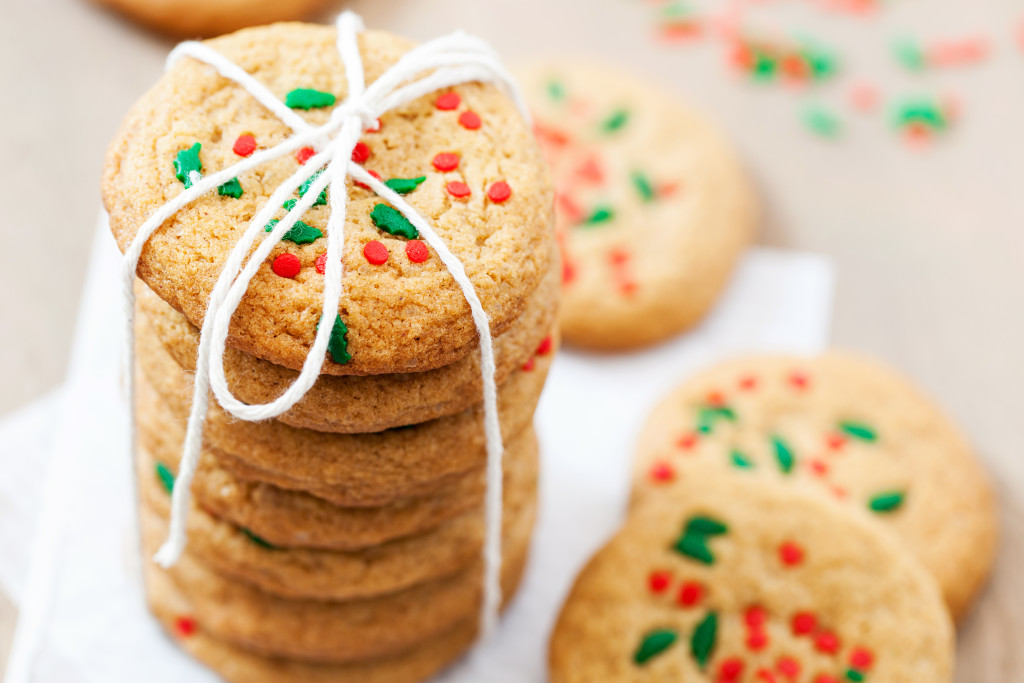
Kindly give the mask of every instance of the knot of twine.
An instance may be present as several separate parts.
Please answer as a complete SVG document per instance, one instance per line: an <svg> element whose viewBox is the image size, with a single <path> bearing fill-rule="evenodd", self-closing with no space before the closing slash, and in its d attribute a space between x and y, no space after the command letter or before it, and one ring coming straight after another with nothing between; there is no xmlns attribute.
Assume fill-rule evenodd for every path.
<svg viewBox="0 0 1024 683"><path fill-rule="evenodd" d="M275 191L251 220L231 252L210 294L198 344L192 402L178 475L172 496L169 535L153 559L166 569L177 562L186 544L186 520L191 498L191 483L199 461L210 390L224 409L241 420L254 421L275 418L292 408L314 386L324 362L342 291L342 248L347 196L346 176L365 185L405 216L437 254L465 295L479 336L487 459L486 474L483 598L480 611L481 634L485 636L494 628L501 599L502 440L497 407L494 352L489 320L461 261L450 251L428 222L397 193L350 159L363 131L377 128L380 115L440 89L470 82L492 83L505 90L527 121L530 115L516 86L491 47L478 38L457 32L413 48L371 85L367 86L357 38L364 25L356 14L346 11L337 18L337 45L348 83L348 96L321 126L310 125L240 67L203 43L191 41L178 45L168 56L167 69L186 56L203 62L243 88L294 132L286 140L208 176L190 175L191 186L163 205L139 228L124 257L122 274L125 305L128 397L134 410L135 301L134 281L141 252L151 235L169 218L196 199L245 172L309 145L318 151ZM272 250L329 185L337 190L329 193L325 279L322 312L314 342L295 381L277 398L265 404L247 404L234 397L226 381L223 359L230 321L256 272ZM298 188L313 177L309 188L247 258L249 251L275 212ZM132 419L132 446L136 422Z"/></svg>

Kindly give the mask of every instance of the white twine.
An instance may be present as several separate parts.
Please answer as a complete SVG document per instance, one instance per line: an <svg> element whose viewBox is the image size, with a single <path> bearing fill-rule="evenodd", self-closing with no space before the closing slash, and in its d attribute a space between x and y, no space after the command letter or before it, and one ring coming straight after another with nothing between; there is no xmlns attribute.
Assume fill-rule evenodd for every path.
<svg viewBox="0 0 1024 683"><path fill-rule="evenodd" d="M168 69L186 56L203 62L242 87L295 132L281 143L205 177L193 172L190 186L160 208L140 228L125 254L122 274L125 301L128 395L134 407L134 281L141 252L149 238L166 220L199 197L247 171L311 144L319 150L271 195L250 222L229 255L210 295L200 334L191 407L181 461L171 501L171 521L168 537L153 559L166 568L176 564L186 544L185 522L191 499L191 484L199 459L210 390L223 408L239 419L254 421L277 417L292 408L314 385L322 368L342 293L342 249L347 197L345 176L363 183L408 218L448 270L468 301L479 336L487 459L483 597L480 616L482 637L492 632L501 602L502 459L503 449L497 405L494 351L488 318L462 263L448 248L428 222L399 195L350 159L363 130L376 128L378 118L386 112L439 89L474 81L493 83L507 92L526 121L530 120L524 100L494 51L482 40L459 32L422 44L407 53L369 87L366 83L357 37L363 26L360 17L346 10L337 20L337 47L346 72L349 94L323 125L314 128L244 70L204 44L190 41L180 44L168 55ZM269 403L250 405L235 398L227 384L223 361L230 321L256 272L272 250L328 186L333 188L329 195L325 281L322 313L314 342L295 381L281 395ZM247 255L278 207L321 168L325 168L271 232L265 235L251 256Z"/></svg>

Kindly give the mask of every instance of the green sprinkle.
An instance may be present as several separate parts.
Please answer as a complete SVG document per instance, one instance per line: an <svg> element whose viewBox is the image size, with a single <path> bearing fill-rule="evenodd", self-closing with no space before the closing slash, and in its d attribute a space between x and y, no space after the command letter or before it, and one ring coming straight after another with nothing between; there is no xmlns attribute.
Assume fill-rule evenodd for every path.
<svg viewBox="0 0 1024 683"><path fill-rule="evenodd" d="M611 133L616 131L625 126L629 119L630 113L625 109L619 109L612 113L601 125L602 130L606 133Z"/></svg>
<svg viewBox="0 0 1024 683"><path fill-rule="evenodd" d="M928 64L924 53L921 49L917 42L909 38L901 38L893 43L892 47L893 55L898 62L906 69L917 72L924 70Z"/></svg>
<svg viewBox="0 0 1024 683"><path fill-rule="evenodd" d="M347 335L348 329L339 314L332 327L328 347L328 352L336 363L345 364L351 360L351 356L347 350Z"/></svg>
<svg viewBox="0 0 1024 683"><path fill-rule="evenodd" d="M809 67L812 78L816 80L824 80L834 75L838 70L838 61L834 55L820 47L810 46L801 51L801 55L805 62Z"/></svg>
<svg viewBox="0 0 1024 683"><path fill-rule="evenodd" d="M684 533L680 539L675 544L674 549L681 554L709 565L713 564L715 559L713 554L707 545L706 538L704 535L695 533Z"/></svg>
<svg viewBox="0 0 1024 683"><path fill-rule="evenodd" d="M585 223L592 226L602 224L611 221L614 217L614 210L608 207L598 207L585 219Z"/></svg>
<svg viewBox="0 0 1024 683"><path fill-rule="evenodd" d="M641 665L663 652L676 642L678 636L676 631L667 629L658 629L650 632L644 636L633 657L635 663Z"/></svg>
<svg viewBox="0 0 1024 683"><path fill-rule="evenodd" d="M849 681L858 682L862 682L866 680L865 675L861 672L851 668L846 671L846 677Z"/></svg>
<svg viewBox="0 0 1024 683"><path fill-rule="evenodd" d="M290 91L286 96L285 103L287 107L305 110L330 106L335 103L336 98L333 94L312 89L300 88Z"/></svg>
<svg viewBox="0 0 1024 683"><path fill-rule="evenodd" d="M717 420L723 418L735 422L736 420L736 415L734 410L727 406L701 406L698 411L697 426L697 430L702 433L707 434L712 432Z"/></svg>
<svg viewBox="0 0 1024 683"><path fill-rule="evenodd" d="M165 490L170 495L173 491L175 480L175 475L171 472L167 466L160 462L155 463L155 472Z"/></svg>
<svg viewBox="0 0 1024 683"><path fill-rule="evenodd" d="M725 523L709 517L697 515L690 518L687 522L685 529L686 534L693 533L708 536L721 535L728 532L728 527Z"/></svg>
<svg viewBox="0 0 1024 683"><path fill-rule="evenodd" d="M751 69L751 74L756 78L764 80L769 80L773 78L777 72L778 66L777 60L770 55L759 49L754 49L754 62Z"/></svg>
<svg viewBox="0 0 1024 683"><path fill-rule="evenodd" d="M650 181L644 173L639 171L634 171L631 176L633 184L643 201L648 202L652 201L655 197L655 191Z"/></svg>
<svg viewBox="0 0 1024 683"><path fill-rule="evenodd" d="M754 463L740 452L734 449L730 454L730 460L733 466L743 469L750 469L754 467Z"/></svg>
<svg viewBox="0 0 1024 683"><path fill-rule="evenodd" d="M926 100L912 100L904 103L898 108L896 117L898 125L903 126L913 123L919 123L927 125L936 130L942 130L948 127L949 122L946 116L934 102Z"/></svg>
<svg viewBox="0 0 1024 683"><path fill-rule="evenodd" d="M780 469L784 474L788 474L793 470L795 463L795 457L791 449L784 440L777 436L772 436L772 442L776 460Z"/></svg>
<svg viewBox="0 0 1024 683"><path fill-rule="evenodd" d="M885 513L892 512L898 509L903 505L905 498L905 494L900 491L890 491L880 493L871 498L868 505L869 509L877 513Z"/></svg>
<svg viewBox="0 0 1024 683"><path fill-rule="evenodd" d="M842 432L851 437L859 440L871 443L877 441L878 437L876 432L868 426L860 423L849 421L844 421L839 423L839 428Z"/></svg>
<svg viewBox="0 0 1024 683"><path fill-rule="evenodd" d="M419 176L421 177L408 179L398 178L393 178L385 181L385 185L400 195L405 195L416 189L421 183L425 181L426 176Z"/></svg>
<svg viewBox="0 0 1024 683"><path fill-rule="evenodd" d="M298 200L294 198L285 201L282 206L287 211L291 211L296 205Z"/></svg>
<svg viewBox="0 0 1024 683"><path fill-rule="evenodd" d="M380 229L390 234L404 237L408 239L415 239L419 237L418 231L406 217L397 210L390 206L380 203L374 207L371 213L371 218L374 224Z"/></svg>
<svg viewBox="0 0 1024 683"><path fill-rule="evenodd" d="M249 529L244 528L240 528L244 535L254 544L265 549L272 550L277 550L278 548L250 531Z"/></svg>
<svg viewBox="0 0 1024 683"><path fill-rule="evenodd" d="M300 197L304 197L314 183L323 171L323 168L317 171L303 182L298 189L298 193ZM327 203L327 191L325 187L320 193L313 205L313 206L326 205Z"/></svg>
<svg viewBox="0 0 1024 683"><path fill-rule="evenodd" d="M661 12L662 18L669 19L692 18L694 12L693 8L687 3L681 0L675 0L662 7Z"/></svg>
<svg viewBox="0 0 1024 683"><path fill-rule="evenodd" d="M234 178L218 187L218 194L222 196L228 196L236 199L241 197L243 193L243 190L238 178Z"/></svg>
<svg viewBox="0 0 1024 683"><path fill-rule="evenodd" d="M549 98L554 101L562 101L566 95L566 90L564 84L556 80L552 80L548 82L546 90Z"/></svg>
<svg viewBox="0 0 1024 683"><path fill-rule="evenodd" d="M322 231L307 224L300 220L295 223L292 228L287 231L282 239L298 244L306 244L311 243L323 236ZM271 232L276 225L280 222L278 219L271 219L265 228L265 232Z"/></svg>
<svg viewBox="0 0 1024 683"><path fill-rule="evenodd" d="M696 628L691 639L691 652L701 670L705 668L715 648L717 632L717 613L709 612Z"/></svg>
<svg viewBox="0 0 1024 683"><path fill-rule="evenodd" d="M820 105L812 104L805 108L803 114L803 120L807 128L812 132L823 138L837 138L842 132L842 124L840 118L832 111Z"/></svg>
<svg viewBox="0 0 1024 683"><path fill-rule="evenodd" d="M193 184L195 178L194 174L201 174L203 167L199 155L201 148L201 143L197 142L190 148L184 149L178 152L174 161L175 176L183 184L186 189L190 188Z"/></svg>

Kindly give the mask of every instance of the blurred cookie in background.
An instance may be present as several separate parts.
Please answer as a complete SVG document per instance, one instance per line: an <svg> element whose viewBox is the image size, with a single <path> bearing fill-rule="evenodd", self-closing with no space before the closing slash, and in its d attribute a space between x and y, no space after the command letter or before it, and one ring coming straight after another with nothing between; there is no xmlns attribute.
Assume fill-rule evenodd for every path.
<svg viewBox="0 0 1024 683"><path fill-rule="evenodd" d="M626 350L659 342L691 327L707 313L725 287L737 261L753 236L757 213L755 196L732 147L711 121L666 93L664 88L602 65L579 62L544 62L525 65L516 71L534 115L535 131L552 168L557 191L557 232L564 258L563 338L569 345L596 350Z"/></svg>
<svg viewBox="0 0 1024 683"><path fill-rule="evenodd" d="M247 27L282 21L290 21L304 19L327 6L329 0L92 0L96 3L117 11L137 22L166 35L179 38L208 37L230 32Z"/></svg>

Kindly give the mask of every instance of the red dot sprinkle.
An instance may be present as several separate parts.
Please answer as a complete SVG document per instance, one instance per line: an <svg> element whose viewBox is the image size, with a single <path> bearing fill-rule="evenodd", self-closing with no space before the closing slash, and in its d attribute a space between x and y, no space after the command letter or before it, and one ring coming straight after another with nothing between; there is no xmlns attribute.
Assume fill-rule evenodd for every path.
<svg viewBox="0 0 1024 683"><path fill-rule="evenodd" d="M768 645L769 639L768 635L763 631L757 630L749 633L746 640L746 644L749 649L753 651L759 651L763 649Z"/></svg>
<svg viewBox="0 0 1024 683"><path fill-rule="evenodd" d="M368 160L371 154L370 149L367 144L359 140L353 149L351 158L353 162L361 164Z"/></svg>
<svg viewBox="0 0 1024 683"><path fill-rule="evenodd" d="M295 156L296 160L300 165L304 165L308 160L316 154L316 150L314 148L306 146L301 148L297 151Z"/></svg>
<svg viewBox="0 0 1024 683"><path fill-rule="evenodd" d="M522 366L522 370L527 371L531 371L535 368L536 362L535 356L531 358L525 362Z"/></svg>
<svg viewBox="0 0 1024 683"><path fill-rule="evenodd" d="M758 670L757 675L757 679L765 683L776 683L777 680L773 672L768 669L763 668Z"/></svg>
<svg viewBox="0 0 1024 683"><path fill-rule="evenodd" d="M668 588L671 581L671 576L669 572L665 571L655 571L650 574L648 581L648 585L650 590L655 593L662 593Z"/></svg>
<svg viewBox="0 0 1024 683"><path fill-rule="evenodd" d="M797 389L802 390L808 388L809 380L808 376L800 372L793 372L789 377L789 381L792 386Z"/></svg>
<svg viewBox="0 0 1024 683"><path fill-rule="evenodd" d="M448 92L436 97L435 105L438 110L449 111L458 108L461 102L461 98L456 92Z"/></svg>
<svg viewBox="0 0 1024 683"><path fill-rule="evenodd" d="M371 240L364 245L363 253L368 262L374 265L383 265L388 259L389 253L387 247L382 243L376 240Z"/></svg>
<svg viewBox="0 0 1024 683"><path fill-rule="evenodd" d="M755 389L758 381L756 377L747 375L739 379L739 385L740 389L748 391Z"/></svg>
<svg viewBox="0 0 1024 683"><path fill-rule="evenodd" d="M721 392L717 391L711 391L707 394L706 401L710 406L715 407L722 407L725 403L725 397Z"/></svg>
<svg viewBox="0 0 1024 683"><path fill-rule="evenodd" d="M851 667L859 671L865 671L870 669L874 661L874 657L871 651L864 648L855 648L851 653L849 660Z"/></svg>
<svg viewBox="0 0 1024 683"><path fill-rule="evenodd" d="M731 681L737 679L741 676L744 669L744 661L737 657L732 657L722 661L719 667L719 676L727 681Z"/></svg>
<svg viewBox="0 0 1024 683"><path fill-rule="evenodd" d="M296 255L289 253L283 253L276 257L272 263L272 269L274 273L282 277L289 278L294 278L301 271L301 263L299 259Z"/></svg>
<svg viewBox="0 0 1024 683"><path fill-rule="evenodd" d="M551 336L547 336L541 341L536 350L536 354L541 355L545 355L549 353L552 349L553 343Z"/></svg>
<svg viewBox="0 0 1024 683"><path fill-rule="evenodd" d="M649 473L652 480L656 482L665 482L673 480L675 477L675 471L669 463L660 462L653 465Z"/></svg>
<svg viewBox="0 0 1024 683"><path fill-rule="evenodd" d="M458 121L460 125L469 130L476 130L480 128L482 124L481 119L478 114L472 111L466 111L459 115Z"/></svg>
<svg viewBox="0 0 1024 683"><path fill-rule="evenodd" d="M822 632L816 636L814 645L816 650L823 653L830 654L834 654L838 652L840 648L840 643L838 637L834 634L830 632Z"/></svg>
<svg viewBox="0 0 1024 683"><path fill-rule="evenodd" d="M798 636L811 634L817 629L817 619L815 615L811 613L803 612L795 614L792 620L792 630L793 634Z"/></svg>
<svg viewBox="0 0 1024 683"><path fill-rule="evenodd" d="M677 440L677 445L684 450L689 450L696 446L698 439L696 433L689 433L684 435Z"/></svg>
<svg viewBox="0 0 1024 683"><path fill-rule="evenodd" d="M808 465L812 473L819 477L823 477L827 475L829 470L829 467L827 463L819 459L813 459L809 461Z"/></svg>
<svg viewBox="0 0 1024 683"><path fill-rule="evenodd" d="M781 561L788 566L796 566L801 564L804 559L804 550L794 542L788 541L779 546L779 556Z"/></svg>
<svg viewBox="0 0 1024 683"><path fill-rule="evenodd" d="M487 191L488 196L493 202L498 203L504 202L510 198L512 192L510 187L505 181L496 181Z"/></svg>
<svg viewBox="0 0 1024 683"><path fill-rule="evenodd" d="M194 618L187 616L180 616L175 619L174 626L175 631L180 637L185 638L189 637L195 634L198 629L198 625Z"/></svg>
<svg viewBox="0 0 1024 683"><path fill-rule="evenodd" d="M821 674L814 679L814 683L839 683L839 679L827 674Z"/></svg>
<svg viewBox="0 0 1024 683"><path fill-rule="evenodd" d="M460 158L458 154L452 153L439 153L433 158L432 163L435 168L440 171L445 172L453 171L459 166Z"/></svg>
<svg viewBox="0 0 1024 683"><path fill-rule="evenodd" d="M749 627L755 629L760 628L766 620L767 615L764 609L758 606L754 606L747 609L744 616L745 624Z"/></svg>
<svg viewBox="0 0 1024 683"><path fill-rule="evenodd" d="M378 172L371 170L366 171L374 178L379 181L383 182L383 179ZM358 186L364 189L370 190L371 189L369 185L365 183L358 181L354 180L353 182Z"/></svg>
<svg viewBox="0 0 1024 683"><path fill-rule="evenodd" d="M693 606L699 603L703 596L703 588L699 583L693 582L686 582L681 586L677 597L677 601L679 605L687 607Z"/></svg>
<svg viewBox="0 0 1024 683"><path fill-rule="evenodd" d="M429 258L429 251L427 246L422 240L411 240L406 243L405 249L408 259L414 263L421 263L425 261Z"/></svg>
<svg viewBox="0 0 1024 683"><path fill-rule="evenodd" d="M247 134L238 136L233 146L233 150L236 155L243 157L248 157L255 151L257 146L254 136Z"/></svg>
<svg viewBox="0 0 1024 683"><path fill-rule="evenodd" d="M471 193L470 187L466 184L460 181L452 181L446 184L446 189L453 197L462 198L469 196Z"/></svg>
<svg viewBox="0 0 1024 683"><path fill-rule="evenodd" d="M800 675L801 667L798 661L791 657L781 657L776 664L777 671L788 678L795 678Z"/></svg>
<svg viewBox="0 0 1024 683"><path fill-rule="evenodd" d="M832 450L840 451L846 443L846 439L843 435L837 434L831 434L826 437L827 446Z"/></svg>
<svg viewBox="0 0 1024 683"><path fill-rule="evenodd" d="M325 272L327 255L325 251L317 257L315 261L315 269L317 273L323 275Z"/></svg>

